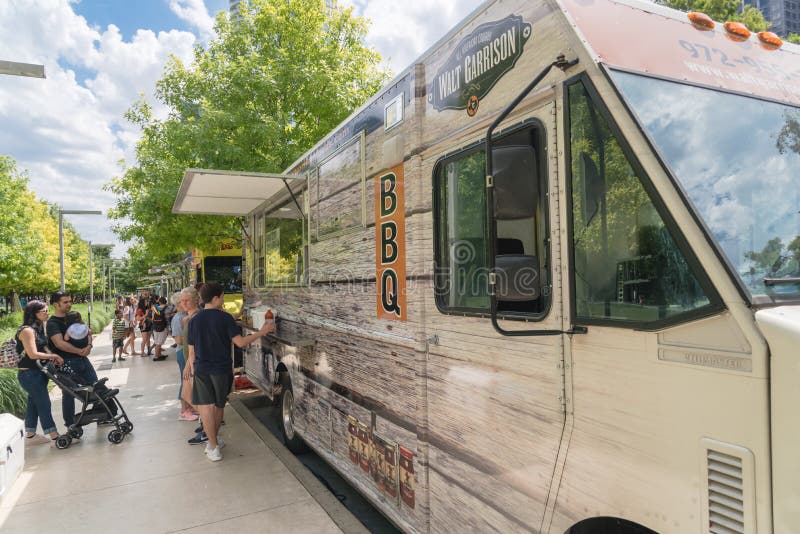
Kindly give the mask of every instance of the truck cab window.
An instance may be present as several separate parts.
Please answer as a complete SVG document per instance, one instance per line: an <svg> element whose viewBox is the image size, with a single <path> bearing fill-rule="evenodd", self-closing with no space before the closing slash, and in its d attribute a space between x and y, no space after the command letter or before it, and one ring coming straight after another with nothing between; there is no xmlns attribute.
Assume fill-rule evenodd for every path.
<svg viewBox="0 0 800 534"><path fill-rule="evenodd" d="M546 311L549 300L548 247L545 211L547 198L539 192L546 190L540 165L538 129L528 127L504 136L497 142L494 152L495 184L494 216L496 221L495 262L498 274L498 312L507 317L519 315L534 319ZM485 313L489 311L488 281L489 265L487 255L489 232L487 221L485 174L485 152L477 147L440 161L435 170L436 211L436 279L437 303L441 311Z"/></svg>
<svg viewBox="0 0 800 534"><path fill-rule="evenodd" d="M571 162L573 271L576 315L577 319L651 323L663 321L709 305L708 292L703 289L696 273L690 266L642 183L642 177L627 158L616 136L591 98L582 81L569 86L568 94Z"/></svg>

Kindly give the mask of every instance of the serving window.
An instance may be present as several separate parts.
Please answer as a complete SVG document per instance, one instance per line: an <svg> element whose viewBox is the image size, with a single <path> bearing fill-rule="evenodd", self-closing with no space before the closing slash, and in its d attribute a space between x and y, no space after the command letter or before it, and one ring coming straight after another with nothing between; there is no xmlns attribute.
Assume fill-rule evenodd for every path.
<svg viewBox="0 0 800 534"><path fill-rule="evenodd" d="M296 199L290 199L270 211L252 217L254 261L250 263L254 268L251 275L254 287L261 288L274 286L299 285L306 282L306 247L307 243L306 220L298 203L302 197Z"/></svg>
<svg viewBox="0 0 800 534"><path fill-rule="evenodd" d="M324 160L309 175L309 186L311 241L315 242L366 227L366 190L365 135L363 131L346 142Z"/></svg>

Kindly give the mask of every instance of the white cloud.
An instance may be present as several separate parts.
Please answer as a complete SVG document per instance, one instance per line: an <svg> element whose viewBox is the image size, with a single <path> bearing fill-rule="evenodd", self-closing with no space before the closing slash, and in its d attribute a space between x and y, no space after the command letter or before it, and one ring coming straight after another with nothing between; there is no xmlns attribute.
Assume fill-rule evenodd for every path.
<svg viewBox="0 0 800 534"><path fill-rule="evenodd" d="M151 94L170 53L189 63L197 37L189 32L175 30L157 33L141 28L127 41L116 26L94 27L71 9L76 0L0 0L0 47L2 59L46 65L46 80L1 76L0 82L0 154L15 156L19 166L30 170L32 189L41 197L70 209L99 209L105 211L114 204L114 197L101 189L113 176L120 174L119 159L133 162L134 148L139 132L122 115L142 93L149 102L158 105ZM371 18L373 23L367 41L381 52L396 73L402 70L478 5L481 0L444 0L440 2L411 2L400 4L386 0L344 0L346 5L353 5L357 14ZM207 8L214 0L164 0L175 14L193 28L203 41L213 37L213 20ZM84 238L97 242L119 242L110 229L111 222L99 217L75 216L69 218ZM116 248L114 255L124 254L123 245ZM156 114L165 111L156 106Z"/></svg>
<svg viewBox="0 0 800 534"><path fill-rule="evenodd" d="M435 2L398 2L394 0L341 0L344 6L353 6L356 14L370 19L371 24L366 43L375 47L381 54L394 72L398 73L410 65L417 58L482 3L482 0L442 0Z"/></svg>
<svg viewBox="0 0 800 534"><path fill-rule="evenodd" d="M210 16L205 4L202 0L169 0L169 6L175 15L200 31L201 36L204 40L209 38L213 33L214 18Z"/></svg>
<svg viewBox="0 0 800 534"><path fill-rule="evenodd" d="M137 30L129 42L124 40L118 28L112 24L105 29L91 28L85 19L75 14L68 0L3 0L0 4L0 47L6 60L45 64L46 80L0 76L0 153L16 157L19 167L30 170L32 188L38 196L61 205L66 209L100 209L104 212L114 204L114 197L101 189L113 176L120 174L119 159L133 160L133 149L139 133L122 115L142 93L153 104L153 89L170 54L190 62L196 37L191 33L175 30L156 33L149 30ZM85 239L95 242L119 242L109 228L111 223L95 216L70 216L70 220ZM116 247L114 255L123 255L125 245Z"/></svg>

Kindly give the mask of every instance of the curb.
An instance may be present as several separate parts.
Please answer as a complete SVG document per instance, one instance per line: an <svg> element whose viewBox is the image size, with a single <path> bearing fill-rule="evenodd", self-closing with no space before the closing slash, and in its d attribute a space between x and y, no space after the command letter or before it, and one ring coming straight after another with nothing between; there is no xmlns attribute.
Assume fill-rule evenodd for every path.
<svg viewBox="0 0 800 534"><path fill-rule="evenodd" d="M244 404L239 396L230 396L229 403L269 449L273 452L331 518L338 527L346 534L366 534L370 531L337 499L330 492L275 436L256 418ZM251 396L261 395L260 393Z"/></svg>

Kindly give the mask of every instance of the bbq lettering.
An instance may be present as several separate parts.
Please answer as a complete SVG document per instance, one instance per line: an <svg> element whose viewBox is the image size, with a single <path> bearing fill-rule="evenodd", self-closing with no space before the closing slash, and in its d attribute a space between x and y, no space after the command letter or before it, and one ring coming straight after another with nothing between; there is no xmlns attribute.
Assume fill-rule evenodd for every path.
<svg viewBox="0 0 800 534"><path fill-rule="evenodd" d="M376 258L377 314L379 318L405 321L406 317L405 304L406 300L405 247L405 216L403 167L400 165L375 180Z"/></svg>

